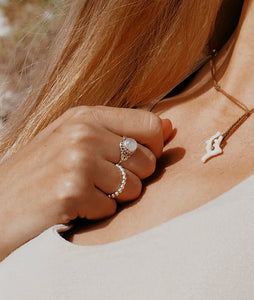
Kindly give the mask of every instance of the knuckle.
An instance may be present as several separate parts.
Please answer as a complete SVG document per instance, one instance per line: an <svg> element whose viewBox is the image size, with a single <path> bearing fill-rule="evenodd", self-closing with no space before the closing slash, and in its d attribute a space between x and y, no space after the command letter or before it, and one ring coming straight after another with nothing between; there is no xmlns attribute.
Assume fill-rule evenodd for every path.
<svg viewBox="0 0 254 300"><path fill-rule="evenodd" d="M86 115L89 112L90 108L91 107L85 106L76 106L71 108L70 108L65 112L68 114L72 117L78 117Z"/></svg>
<svg viewBox="0 0 254 300"><path fill-rule="evenodd" d="M105 117L107 111L105 111L101 108L97 106L90 110L89 115L89 117L93 120L91 121L98 123L96 122L100 123Z"/></svg>
<svg viewBox="0 0 254 300"><path fill-rule="evenodd" d="M64 114L66 115L73 116L77 111L77 107L70 107L72 108L68 108L65 112Z"/></svg>
<svg viewBox="0 0 254 300"><path fill-rule="evenodd" d="M82 140L83 140L84 137L89 136L89 133L90 131L87 125L82 123L78 123L70 125L69 130L69 135L70 135L69 139L74 142L78 142Z"/></svg>
<svg viewBox="0 0 254 300"><path fill-rule="evenodd" d="M80 216L80 212L83 205L82 203L89 198L88 194L91 189L88 182L84 181L75 173L70 173L63 175L59 181L60 182L57 187L57 196L56 194L58 200L61 204L63 208L62 218L65 218L66 223L68 218L68 220L72 220L79 216Z"/></svg>
<svg viewBox="0 0 254 300"><path fill-rule="evenodd" d="M149 114L149 119L148 121L149 127L148 127L151 132L155 135L159 134L160 133L162 128L161 119L159 117L152 113Z"/></svg>
<svg viewBox="0 0 254 300"><path fill-rule="evenodd" d="M90 125L85 123L75 123L77 124L73 124L69 125L68 133L69 131L68 138L68 143L76 144L85 143L88 145L93 145L91 144L97 143L98 135L98 134L93 127L93 126Z"/></svg>
<svg viewBox="0 0 254 300"><path fill-rule="evenodd" d="M72 118L78 113L79 109L79 107L70 107L72 108L68 108L64 113L63 116L70 118Z"/></svg>
<svg viewBox="0 0 254 300"><path fill-rule="evenodd" d="M76 172L69 172L61 181L61 185L59 188L59 198L65 200L73 200L78 198L82 195L82 191L83 189L81 188L80 179L77 175Z"/></svg>
<svg viewBox="0 0 254 300"><path fill-rule="evenodd" d="M147 161L146 166L147 167L143 168L144 173L143 171L142 177L141 179L145 178L153 174L156 168L156 164L157 160L155 155L150 151L149 152L147 155Z"/></svg>
<svg viewBox="0 0 254 300"><path fill-rule="evenodd" d="M63 150L60 159L62 163L67 169L71 170L75 169L76 170L80 169L80 167L87 163L89 161L86 157L86 154L78 147L70 147L69 145L69 147Z"/></svg>
<svg viewBox="0 0 254 300"><path fill-rule="evenodd" d="M66 224L75 219L76 217L76 213L75 215L74 211L70 212L64 212L61 214L60 215L58 223L61 224Z"/></svg>
<svg viewBox="0 0 254 300"><path fill-rule="evenodd" d="M114 115L117 110L119 114L120 113L120 109L118 108L114 108L103 106L94 106L90 108L88 116L88 119L94 123L98 123L98 124L110 122L111 118L112 120L112 115Z"/></svg>

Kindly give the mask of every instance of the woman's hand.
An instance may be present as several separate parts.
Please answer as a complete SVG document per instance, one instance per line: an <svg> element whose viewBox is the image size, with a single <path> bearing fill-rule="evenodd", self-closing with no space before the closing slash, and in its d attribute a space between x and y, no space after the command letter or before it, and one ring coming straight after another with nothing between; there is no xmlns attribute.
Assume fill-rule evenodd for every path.
<svg viewBox="0 0 254 300"><path fill-rule="evenodd" d="M161 155L164 142L169 136L171 132L171 123L167 120L162 121L152 113L138 110L103 107L87 107L83 106L70 109L36 136L33 140L0 166L0 238L1 242L0 251L2 258L19 246L51 226L60 223L66 223L78 217L90 219L99 219L114 215L118 203L135 199L140 195L142 187L141 180L149 176L154 172L157 158ZM139 143L136 151L129 159L121 164L127 175L126 185L122 193L114 199L108 197L107 195L116 191L121 183L121 172L115 165L120 159L120 142L123 136L134 138Z"/></svg>

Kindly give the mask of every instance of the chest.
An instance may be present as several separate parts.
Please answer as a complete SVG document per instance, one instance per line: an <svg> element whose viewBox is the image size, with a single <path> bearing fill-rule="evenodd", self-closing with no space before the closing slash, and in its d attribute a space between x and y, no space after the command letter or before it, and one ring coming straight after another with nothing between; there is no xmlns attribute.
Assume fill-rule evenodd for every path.
<svg viewBox="0 0 254 300"><path fill-rule="evenodd" d="M71 238L73 242L81 245L92 244L103 244L129 237L168 221L176 217L193 210L205 204L221 195L242 181L253 173L254 166L253 147L253 141L247 133L252 127L252 121L243 125L240 132L230 140L230 147L225 148L223 154L217 157L212 159L205 164L201 163L201 158L205 153L205 142L207 138L205 131L200 130L198 123L194 123L190 130L199 132L201 134L190 134L183 125L178 127L178 131L174 137L165 148L163 155L158 161L156 171L152 177L144 181L143 186L143 193L136 201L122 208L117 215L108 220L98 223L88 229L84 228L77 228L74 232ZM239 135L241 138L239 143Z"/></svg>

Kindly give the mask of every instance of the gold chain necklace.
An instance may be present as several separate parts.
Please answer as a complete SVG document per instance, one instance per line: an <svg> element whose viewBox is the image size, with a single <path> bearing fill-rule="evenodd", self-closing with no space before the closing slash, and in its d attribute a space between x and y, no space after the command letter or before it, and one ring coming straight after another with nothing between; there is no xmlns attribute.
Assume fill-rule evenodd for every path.
<svg viewBox="0 0 254 300"><path fill-rule="evenodd" d="M240 108L246 112L235 122L230 127L225 133L221 134L219 131L208 140L206 142L206 152L207 152L200 160L204 163L209 159L223 153L223 148L225 147L227 139L248 119L248 117L254 113L254 108L250 109L244 104L222 89L216 78L216 67L214 61L214 59L217 53L215 49L214 51L213 49L210 61L210 65L212 78L213 82L213 86L216 90L217 91L221 93Z"/></svg>

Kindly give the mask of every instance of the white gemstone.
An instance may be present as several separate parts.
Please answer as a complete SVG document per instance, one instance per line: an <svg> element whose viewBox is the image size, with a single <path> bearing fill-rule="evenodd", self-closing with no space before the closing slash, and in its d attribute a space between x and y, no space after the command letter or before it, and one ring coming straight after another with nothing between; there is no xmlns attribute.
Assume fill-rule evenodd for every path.
<svg viewBox="0 0 254 300"><path fill-rule="evenodd" d="M126 148L131 152L134 152L137 148L137 143L134 139L130 138L126 138L123 143Z"/></svg>

